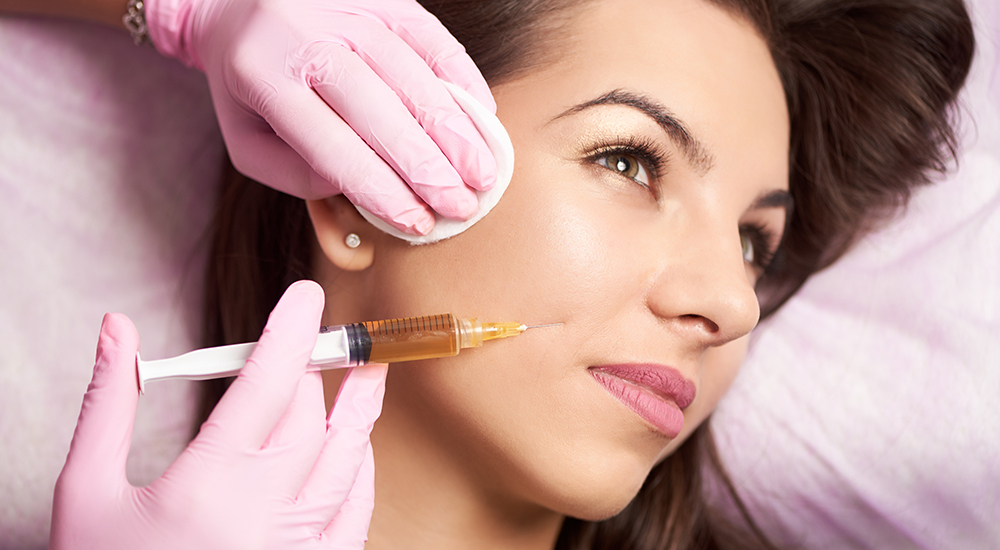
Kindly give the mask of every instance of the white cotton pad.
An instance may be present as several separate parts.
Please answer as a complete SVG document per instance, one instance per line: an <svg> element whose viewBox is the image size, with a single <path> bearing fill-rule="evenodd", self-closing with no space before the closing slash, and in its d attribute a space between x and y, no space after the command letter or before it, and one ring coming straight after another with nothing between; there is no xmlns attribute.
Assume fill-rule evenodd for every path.
<svg viewBox="0 0 1000 550"><path fill-rule="evenodd" d="M483 137L496 161L497 172L495 185L489 191L477 191L479 210L474 216L465 221L454 220L437 216L435 226L427 235L419 236L405 233L393 227L361 207L355 207L365 219L377 228L391 235L415 244L425 244L437 242L454 236L464 231L483 218L494 208L509 185L512 176L514 160L513 146L505 129L497 117L470 94L460 87L449 82L442 81L459 105L469 116Z"/></svg>

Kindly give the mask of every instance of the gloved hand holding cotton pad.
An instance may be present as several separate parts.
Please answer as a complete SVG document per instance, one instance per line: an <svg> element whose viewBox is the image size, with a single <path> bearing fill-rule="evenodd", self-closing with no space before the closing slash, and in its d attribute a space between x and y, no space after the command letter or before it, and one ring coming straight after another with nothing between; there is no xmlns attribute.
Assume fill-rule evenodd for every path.
<svg viewBox="0 0 1000 550"><path fill-rule="evenodd" d="M437 216L435 227L426 235L413 235L400 231L361 207L356 207L362 216L375 227L387 233L416 245L434 243L454 236L466 230L487 215L497 204L510 183L513 171L514 155L512 143L505 129L497 117L465 90L454 84L443 81L446 87L459 105L469 116L483 137L496 161L497 168L496 181L493 187L485 191L476 191L479 204L478 212L465 221L450 219Z"/></svg>

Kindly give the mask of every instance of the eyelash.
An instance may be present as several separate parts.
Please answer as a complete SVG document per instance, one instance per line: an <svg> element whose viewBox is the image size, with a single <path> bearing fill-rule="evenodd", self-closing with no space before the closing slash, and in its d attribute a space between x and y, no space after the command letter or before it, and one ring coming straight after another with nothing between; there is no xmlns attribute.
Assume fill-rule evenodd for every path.
<svg viewBox="0 0 1000 550"><path fill-rule="evenodd" d="M652 180L649 185L633 179L636 183L648 188L655 193L656 189L653 184L666 170L669 160L669 154L661 148L657 142L647 139L631 136L614 142L601 142L585 160L596 163L599 159L613 155L627 155L635 157L644 167Z"/></svg>
<svg viewBox="0 0 1000 550"><path fill-rule="evenodd" d="M759 275L765 273L773 261L777 251L777 244L771 244L776 242L774 232L762 225L756 224L745 224L740 226L740 232L747 235L754 249L754 259L753 264L759 271Z"/></svg>

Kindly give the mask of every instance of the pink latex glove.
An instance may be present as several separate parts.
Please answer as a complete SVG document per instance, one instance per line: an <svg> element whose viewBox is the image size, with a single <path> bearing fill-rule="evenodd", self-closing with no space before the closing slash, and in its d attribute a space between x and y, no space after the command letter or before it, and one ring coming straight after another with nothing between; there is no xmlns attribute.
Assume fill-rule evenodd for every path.
<svg viewBox="0 0 1000 550"><path fill-rule="evenodd" d="M84 399L68 458L56 485L50 544L52 550L248 549L253 548L309 549L318 548L363 548L372 512L374 467L368 435L381 409L386 368L367 366L349 372L327 422L320 375L304 371L317 335L323 303L322 290L312 281L292 284L273 311L254 353L193 441L159 479L144 488L135 488L126 481L125 468L138 397L135 361L139 340L133 324L120 313L105 316L99 340L93 379Z"/></svg>
<svg viewBox="0 0 1000 550"><path fill-rule="evenodd" d="M489 190L496 180L496 164L483 138L438 79L458 84L495 112L496 107L487 84L463 48L433 16L413 0L145 0L150 36L159 51L205 71L229 154L238 170L272 187L309 200L341 193L399 230L424 235L435 225L428 206L446 218L467 219L478 210L474 190Z"/></svg>

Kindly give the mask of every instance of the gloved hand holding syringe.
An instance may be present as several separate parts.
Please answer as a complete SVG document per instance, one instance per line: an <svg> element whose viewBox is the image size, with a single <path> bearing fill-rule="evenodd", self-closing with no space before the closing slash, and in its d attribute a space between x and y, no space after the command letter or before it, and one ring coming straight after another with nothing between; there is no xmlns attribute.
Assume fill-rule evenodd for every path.
<svg viewBox="0 0 1000 550"><path fill-rule="evenodd" d="M475 319L456 318L453 314L436 315L321 327L307 370L313 371L358 366L370 363L389 363L455 356L463 349L482 346L486 341L516 336L528 329L555 326L562 323L529 326L514 322L481 323ZM137 360L140 389L149 381L168 379L204 380L237 375L258 344L253 342L196 350L174 358L150 361Z"/></svg>
<svg viewBox="0 0 1000 550"><path fill-rule="evenodd" d="M449 356L492 339L517 335L527 328L519 323L477 324L445 315L452 323L447 330L394 329L377 322L335 327L317 336L324 292L312 282L294 283L273 311L259 342L197 351L170 360L139 361L138 333L125 316L108 315L103 323L93 380L85 398L71 449L55 492L50 549L142 549L298 548L364 548L374 502L374 460L368 435L381 410L387 368L375 364ZM487 214L503 194L513 170L513 147L498 118L489 88L459 43L414 0L259 3L210 0L147 0L150 31L159 50L206 70L223 132L236 166L255 179L305 199L344 193L374 227L413 243L428 244L457 235ZM141 382L166 378L211 379L240 373L194 439L162 476L144 488L131 486L124 473L138 398L135 366ZM369 363L373 366L349 371L325 420L323 383L316 370ZM288 51L306 51L307 56L271 55ZM361 345L352 352L350 330ZM246 62L233 71L235 57ZM357 337L363 327L369 338Z"/></svg>

